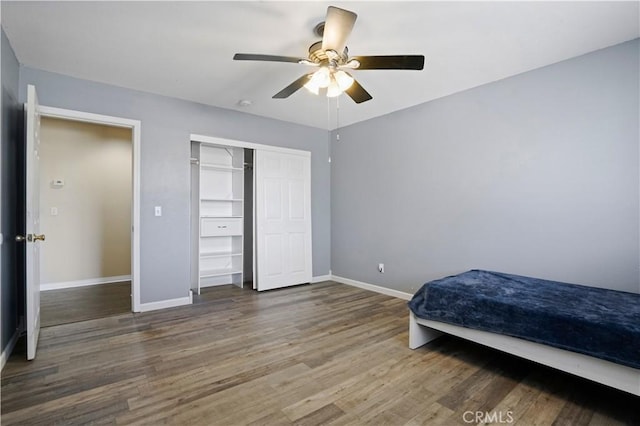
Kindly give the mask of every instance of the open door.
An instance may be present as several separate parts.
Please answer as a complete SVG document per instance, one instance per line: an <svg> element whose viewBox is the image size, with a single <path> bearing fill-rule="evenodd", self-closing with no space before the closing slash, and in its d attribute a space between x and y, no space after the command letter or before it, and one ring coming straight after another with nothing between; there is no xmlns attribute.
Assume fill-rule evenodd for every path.
<svg viewBox="0 0 640 426"><path fill-rule="evenodd" d="M258 291L273 289L310 282L312 277L311 203L310 198L310 154L302 155L262 150L257 149L254 154L255 198L255 236L256 251L255 256L257 269L254 280Z"/></svg>
<svg viewBox="0 0 640 426"><path fill-rule="evenodd" d="M45 240L44 234L40 234L39 183L39 152L40 120L39 107L35 87L29 84L27 94L27 103L25 108L26 140L26 235L17 237L26 242L26 288L25 292L26 302L27 350L27 359L31 360L35 358L40 328L40 257L39 246L40 242Z"/></svg>

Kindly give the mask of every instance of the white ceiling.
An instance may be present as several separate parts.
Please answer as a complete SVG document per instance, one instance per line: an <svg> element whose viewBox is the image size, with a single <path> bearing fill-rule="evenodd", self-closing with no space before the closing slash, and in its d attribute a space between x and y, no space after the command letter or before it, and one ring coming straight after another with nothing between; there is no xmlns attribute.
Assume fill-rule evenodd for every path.
<svg viewBox="0 0 640 426"><path fill-rule="evenodd" d="M639 2L405 2L321 1L287 2L254 1L234 2L11 2L2 0L2 24L21 64L67 75L326 129L358 122L626 41L640 36ZM375 99L357 106L346 96L340 96L338 120L335 100L329 105L326 98L313 95L303 89L283 101L270 97L309 70L299 64L232 61L233 53L257 53L305 57L309 46L319 38L313 35L313 27L323 20L328 4L348 9L359 14L348 44L351 55L422 54L426 56L425 71L355 70L353 74ZM252 100L252 106L240 107L237 102L242 99Z"/></svg>

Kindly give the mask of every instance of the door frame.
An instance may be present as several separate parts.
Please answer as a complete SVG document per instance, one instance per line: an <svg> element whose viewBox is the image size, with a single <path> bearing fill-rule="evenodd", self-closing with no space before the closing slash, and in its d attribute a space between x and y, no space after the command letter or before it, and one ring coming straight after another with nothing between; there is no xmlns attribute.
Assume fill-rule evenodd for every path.
<svg viewBox="0 0 640 426"><path fill-rule="evenodd" d="M243 141L203 135L197 134L190 134L189 145L193 142L197 142L210 145L216 145L227 146L259 150L272 151L309 157L311 160L311 151L289 148ZM256 194L254 184L253 198L254 196L252 225L253 227L253 270L254 290L257 277L257 258L256 253L257 249L256 240L256 225L255 216L256 204L255 200ZM254 183L256 176L254 168ZM313 272L311 272L312 280L313 282ZM311 215L310 220L313 225L312 218ZM312 229L310 234L313 234ZM310 190L310 197L312 196Z"/></svg>
<svg viewBox="0 0 640 426"><path fill-rule="evenodd" d="M132 222L131 243L131 282L132 312L141 312L140 291L140 205L141 139L141 121L130 119L59 108L40 105L39 110L41 116L79 122L131 129L132 133L132 205L131 218Z"/></svg>

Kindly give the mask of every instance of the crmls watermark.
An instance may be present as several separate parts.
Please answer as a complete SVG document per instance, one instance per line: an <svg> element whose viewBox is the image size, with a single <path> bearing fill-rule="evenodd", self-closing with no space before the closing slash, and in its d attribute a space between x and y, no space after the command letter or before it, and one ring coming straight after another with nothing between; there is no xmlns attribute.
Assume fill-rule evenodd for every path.
<svg viewBox="0 0 640 426"><path fill-rule="evenodd" d="M511 424L514 420L512 411L494 411L490 412L480 411L465 411L462 416L464 423L488 423Z"/></svg>

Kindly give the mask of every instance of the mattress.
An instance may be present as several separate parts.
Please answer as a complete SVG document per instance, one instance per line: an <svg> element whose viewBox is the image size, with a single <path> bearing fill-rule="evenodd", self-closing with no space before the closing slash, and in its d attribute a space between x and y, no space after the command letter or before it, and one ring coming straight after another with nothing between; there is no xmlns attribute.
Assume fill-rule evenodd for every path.
<svg viewBox="0 0 640 426"><path fill-rule="evenodd" d="M460 274L429 282L423 285L409 302L409 308L417 317L520 338L588 355L640 369L640 294L552 281L484 270L473 270Z"/></svg>

